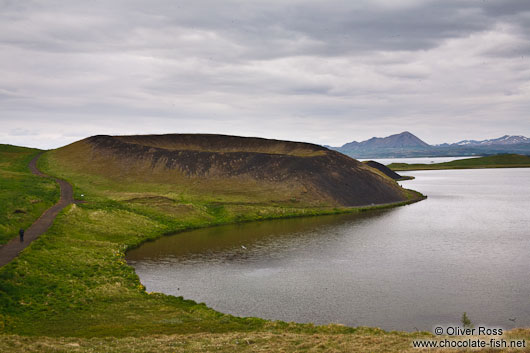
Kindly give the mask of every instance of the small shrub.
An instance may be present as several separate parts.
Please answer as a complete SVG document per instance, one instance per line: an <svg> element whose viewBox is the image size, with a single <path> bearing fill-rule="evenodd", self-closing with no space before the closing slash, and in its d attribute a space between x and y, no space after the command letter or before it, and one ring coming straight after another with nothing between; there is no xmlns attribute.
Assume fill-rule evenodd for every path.
<svg viewBox="0 0 530 353"><path fill-rule="evenodd" d="M473 325L466 312L464 312L461 319L461 322L464 328L472 328L473 326Z"/></svg>

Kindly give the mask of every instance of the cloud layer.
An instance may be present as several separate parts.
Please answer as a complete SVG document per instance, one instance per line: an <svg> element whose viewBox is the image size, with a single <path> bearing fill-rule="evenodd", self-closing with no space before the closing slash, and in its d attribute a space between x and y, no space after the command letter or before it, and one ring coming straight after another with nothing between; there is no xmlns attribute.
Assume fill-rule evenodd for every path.
<svg viewBox="0 0 530 353"><path fill-rule="evenodd" d="M114 134L202 132L257 136L339 145L347 142L409 130L430 143L453 142L464 138L480 139L509 134L530 134L530 4L527 0L483 1L449 0L445 1L393 0L361 1L193 1L44 1L0 0L0 142L45 148L57 147L94 134Z"/></svg>

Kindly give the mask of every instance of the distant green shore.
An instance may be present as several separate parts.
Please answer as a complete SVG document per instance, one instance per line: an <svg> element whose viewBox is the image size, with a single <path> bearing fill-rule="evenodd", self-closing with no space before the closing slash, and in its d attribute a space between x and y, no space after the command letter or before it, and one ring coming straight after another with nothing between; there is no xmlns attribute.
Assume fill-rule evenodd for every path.
<svg viewBox="0 0 530 353"><path fill-rule="evenodd" d="M470 169L493 168L526 168L530 167L530 156L514 154L501 154L503 155L498 155L475 158L462 159L449 162L430 164L418 164L396 163L389 164L388 167L394 171L428 170L460 169Z"/></svg>

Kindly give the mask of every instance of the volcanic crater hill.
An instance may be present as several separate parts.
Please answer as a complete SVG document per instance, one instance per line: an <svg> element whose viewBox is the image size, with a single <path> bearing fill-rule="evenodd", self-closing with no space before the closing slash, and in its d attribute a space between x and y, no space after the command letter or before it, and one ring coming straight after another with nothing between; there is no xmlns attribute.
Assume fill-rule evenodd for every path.
<svg viewBox="0 0 530 353"><path fill-rule="evenodd" d="M169 184L187 191L224 196L238 194L247 195L250 202L270 201L285 202L301 202L305 204L339 206L353 206L399 202L407 199L405 191L394 181L375 169L340 153L315 144L266 139L207 134L170 134L164 135L107 136L99 134L50 152L56 162L76 173L88 173L116 181L124 185L128 183L148 183Z"/></svg>

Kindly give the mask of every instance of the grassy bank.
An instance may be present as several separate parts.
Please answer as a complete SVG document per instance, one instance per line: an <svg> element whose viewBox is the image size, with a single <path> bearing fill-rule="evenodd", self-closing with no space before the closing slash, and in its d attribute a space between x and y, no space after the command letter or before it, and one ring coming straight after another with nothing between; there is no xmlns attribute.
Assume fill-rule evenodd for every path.
<svg viewBox="0 0 530 353"><path fill-rule="evenodd" d="M245 332L209 333L174 335L150 335L141 337L107 338L43 337L31 337L15 335L0 335L0 351L4 352L21 353L33 352L37 353L82 352L126 353L137 352L170 353L177 352L336 352L402 352L435 351L440 352L455 351L455 349L422 349L412 347L411 342L416 341L435 340L439 342L446 340L462 341L469 339L474 341L479 339L488 342L492 338L505 340L509 342L513 340L519 341L524 340L527 348L530 341L530 329L518 329L506 332L503 336L486 337L482 336L453 337L443 336L434 337L427 333L386 332L374 329L362 328L355 332L346 334L326 333L300 333L286 332L282 333L268 332ZM526 352L528 348L487 349L492 352ZM457 350L461 352L478 352L477 348L467 350Z"/></svg>
<svg viewBox="0 0 530 353"><path fill-rule="evenodd" d="M90 339L70 338L26 337L15 335L0 336L0 350L4 352L33 352L38 353L55 352L92 352L96 351L110 353L151 352L155 353L174 352L342 352L410 352L419 350L411 348L411 340L430 337L426 334L394 333L385 333L381 331L366 329L362 329L355 333L347 334L319 333L297 333L249 332L245 333L233 332L218 334L206 333L178 335L151 335L138 338L134 337L118 338L94 338Z"/></svg>
<svg viewBox="0 0 530 353"><path fill-rule="evenodd" d="M259 341L259 334L275 334L280 341L280 335L291 334L294 342L301 339L295 335L356 335L389 337L390 342L396 334L389 334L377 329L353 328L335 325L321 326L270 321L257 318L241 318L223 314L190 300L156 293L147 293L132 268L126 264L124 257L126 249L163 235L193 228L254 220L364 211L392 207L421 199L421 195L408 191L409 201L397 204L352 209L301 205L297 202L251 202L236 195L223 202L214 196L197 197L173 190L167 185L145 184L121 184L92 175L80 175L65 170L54 158L52 153L46 153L40 162L40 168L50 174L63 177L74 185L76 198L84 199L87 203L70 206L61 213L47 233L35 241L12 262L0 269L0 331L7 335L1 344L9 344L18 340L36 342L61 342L59 338L22 338L13 335L58 337L65 336L84 338L74 342L98 342L93 340L84 340L92 337L139 337L158 335L192 335L202 333L211 333L215 339L226 343L238 333L253 334ZM134 342L133 338L114 340L118 346L115 351L126 351L126 342ZM190 339L189 345L201 344ZM413 337L408 334L401 334L405 337Z"/></svg>
<svg viewBox="0 0 530 353"><path fill-rule="evenodd" d="M40 150L8 145L0 145L0 245L4 244L17 235L20 228L27 228L48 208L58 200L59 190L55 182L49 179L45 179L31 174L27 166L30 160L40 152Z"/></svg>
<svg viewBox="0 0 530 353"><path fill-rule="evenodd" d="M499 168L525 168L530 167L530 156L514 154L505 154L501 155L465 159L448 162L431 164L419 164L393 163L387 166L394 171L425 170L459 169Z"/></svg>

